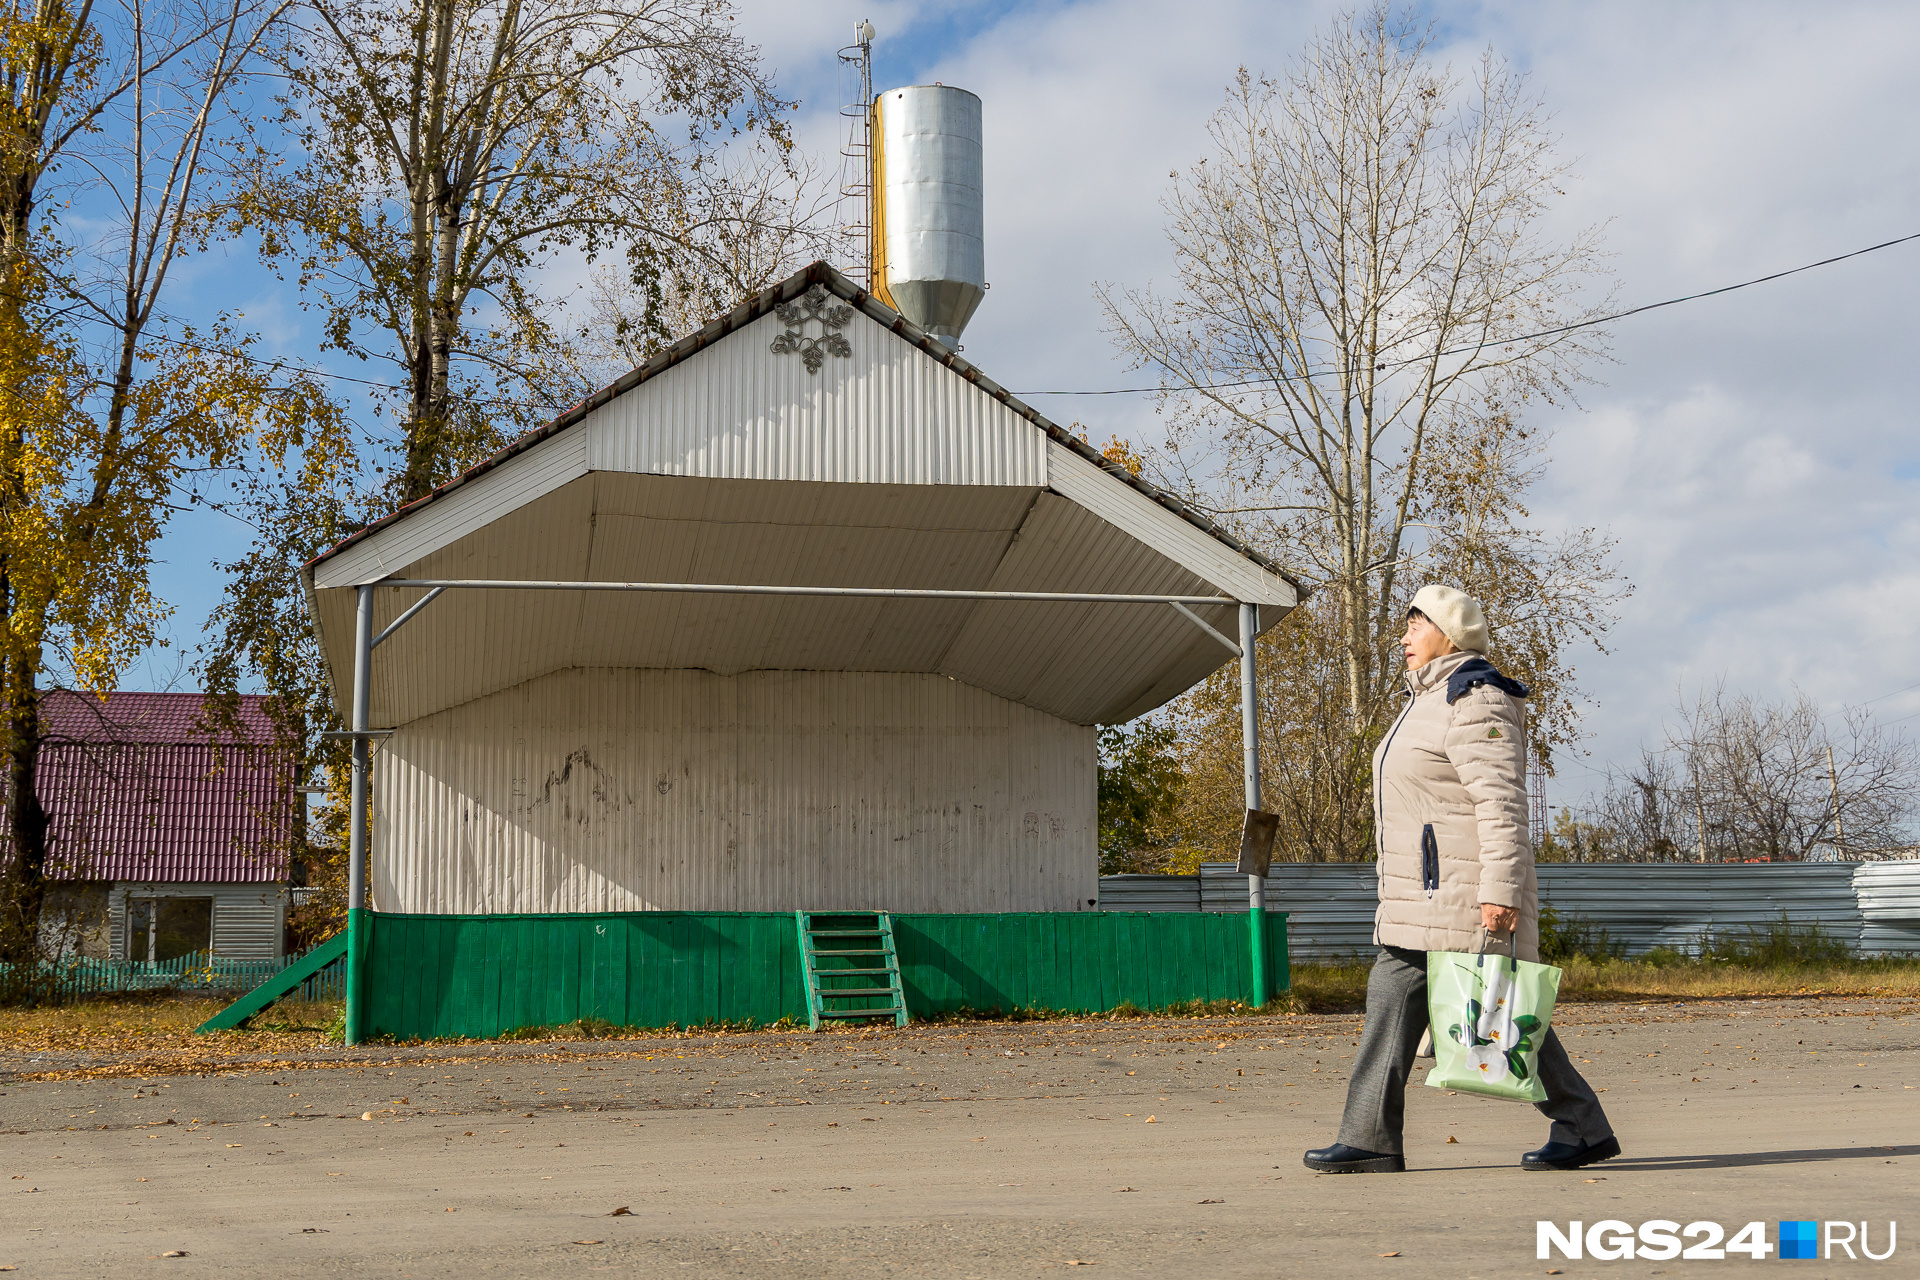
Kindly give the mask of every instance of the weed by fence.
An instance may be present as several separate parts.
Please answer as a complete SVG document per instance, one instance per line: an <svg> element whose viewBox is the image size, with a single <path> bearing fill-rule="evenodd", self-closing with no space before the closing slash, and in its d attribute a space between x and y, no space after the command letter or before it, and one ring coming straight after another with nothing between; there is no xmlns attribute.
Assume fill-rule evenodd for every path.
<svg viewBox="0 0 1920 1280"><path fill-rule="evenodd" d="M1552 906L1544 906L1540 911L1538 923L1540 957L1544 963L1556 964L1579 957L1600 961L1625 958L1627 950L1625 942L1613 938L1607 929L1598 926L1576 914L1564 918Z"/></svg>

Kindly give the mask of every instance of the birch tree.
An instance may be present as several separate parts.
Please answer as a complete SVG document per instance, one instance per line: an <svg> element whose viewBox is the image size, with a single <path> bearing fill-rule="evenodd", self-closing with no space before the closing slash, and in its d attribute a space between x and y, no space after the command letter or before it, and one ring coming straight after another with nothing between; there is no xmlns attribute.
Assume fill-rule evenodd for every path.
<svg viewBox="0 0 1920 1280"><path fill-rule="evenodd" d="M210 150L230 136L227 101L280 10L253 0L122 0L106 9L36 0L0 9L0 51L8 71L0 95L0 367L0 619L0 664L4 669L7 847L0 897L0 956L17 976L38 953L50 822L37 785L41 694L49 678L109 692L128 663L154 643L170 608L151 588L152 551L175 508L190 499L199 478L242 463L270 468L297 454L306 483L317 481L339 456L338 420L327 397L307 381L281 378L226 315L197 328L167 319L160 305L173 266L203 243L206 210L200 189ZM60 221L77 210L77 230Z"/></svg>
<svg viewBox="0 0 1920 1280"><path fill-rule="evenodd" d="M249 193L236 215L263 235L266 254L293 267L306 300L322 315L327 346L393 371L399 436L386 497L394 506L411 502L580 392L561 356L566 335L540 273L568 256L590 260L615 253L643 285L662 279L713 216L696 198L720 143L738 134L762 134L784 151L783 103L753 49L738 37L727 0L309 0L275 55L288 85L281 122L299 144L291 160L263 153L249 171Z"/></svg>
<svg viewBox="0 0 1920 1280"><path fill-rule="evenodd" d="M1209 153L1173 180L1165 200L1176 287L1100 288L1112 336L1137 365L1159 374L1168 438L1150 457L1158 479L1288 564L1312 585L1313 662L1286 677L1331 680L1337 689L1332 741L1281 747L1283 768L1357 770L1342 781L1314 775L1310 787L1342 816L1319 846L1365 857L1371 822L1352 805L1364 795L1368 750L1390 715L1400 659L1395 646L1409 596L1426 580L1451 581L1487 604L1499 662L1539 691L1532 705L1531 746L1545 759L1574 736L1570 646L1603 637L1622 586L1609 566L1610 539L1595 529L1550 537L1529 526L1523 497L1544 464L1544 435L1526 421L1529 409L1565 405L1605 345L1593 322L1607 302L1599 231L1555 235L1548 218L1567 178L1541 107L1518 76L1489 52L1464 75L1434 64L1425 32L1383 6L1336 20L1280 79L1240 71L1208 125ZM1301 720L1306 738L1321 733L1322 721Z"/></svg>
<svg viewBox="0 0 1920 1280"><path fill-rule="evenodd" d="M1109 321L1121 348L1162 375L1173 428L1166 464L1208 508L1258 533L1312 578L1342 633L1346 714L1357 727L1378 722L1392 664L1379 639L1396 633L1409 579L1444 555L1452 534L1495 536L1530 476L1513 449L1480 449L1495 430L1533 439L1517 422L1528 403L1564 404L1603 345L1596 329L1575 328L1601 313L1591 289L1604 281L1597 230L1555 240L1543 225L1565 177L1542 113L1518 76L1489 54L1464 78L1432 64L1425 35L1384 8L1374 8L1319 35L1284 80L1240 73L1208 128L1212 154L1175 180L1166 202L1179 291L1103 289ZM1476 487L1492 506L1470 521L1459 500ZM1587 601L1597 595L1572 581L1561 589Z"/></svg>

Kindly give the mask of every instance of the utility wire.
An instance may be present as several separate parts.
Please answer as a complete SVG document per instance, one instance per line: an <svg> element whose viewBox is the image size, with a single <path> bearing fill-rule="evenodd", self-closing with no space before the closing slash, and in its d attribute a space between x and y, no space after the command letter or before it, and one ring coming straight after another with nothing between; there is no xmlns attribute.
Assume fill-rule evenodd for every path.
<svg viewBox="0 0 1920 1280"><path fill-rule="evenodd" d="M1833 257L1734 284L1636 307L1617 313L1487 343L1472 344L1375 365L1376 370L1382 371L1454 355L1475 353L1491 345L1502 346L1560 335L1654 311L1759 285L1920 239L1919 232ZM1015 395L1106 396L1188 391L1225 390L1282 382L1296 382L1334 371L1330 366L1320 370L1185 387L1169 386L1138 387L1103 390L1058 390L1018 391Z"/></svg>

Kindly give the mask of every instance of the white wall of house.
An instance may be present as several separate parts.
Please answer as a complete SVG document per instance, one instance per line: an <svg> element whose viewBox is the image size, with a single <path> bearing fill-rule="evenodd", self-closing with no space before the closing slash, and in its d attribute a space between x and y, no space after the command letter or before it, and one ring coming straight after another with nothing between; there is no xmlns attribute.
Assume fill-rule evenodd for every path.
<svg viewBox="0 0 1920 1280"><path fill-rule="evenodd" d="M1097 897L1096 732L938 674L576 668L556 672L406 724L381 742L375 763L371 884L375 909L418 913L833 909L959 912L1087 910Z"/></svg>

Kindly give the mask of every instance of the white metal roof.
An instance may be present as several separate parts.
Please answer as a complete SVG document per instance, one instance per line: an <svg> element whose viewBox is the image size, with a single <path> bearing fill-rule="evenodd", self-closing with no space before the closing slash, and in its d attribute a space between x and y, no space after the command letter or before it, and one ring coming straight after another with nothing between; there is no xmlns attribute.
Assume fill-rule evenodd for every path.
<svg viewBox="0 0 1920 1280"><path fill-rule="evenodd" d="M1035 413L824 264L817 264L731 313L457 481L360 533L306 566L304 577L341 706L351 687L354 588L388 578L683 582L1222 596L1261 604L1264 629L1297 604L1300 592L1275 566ZM1167 605L903 600L467 590L442 596L377 649L373 666L372 723L397 725L554 670L579 667L913 671L944 674L1079 724L1122 722L1178 696L1232 655ZM852 307L838 329L847 346L809 370L799 354L773 350L791 327L775 310L818 285ZM376 591L376 630L423 595L417 587ZM1235 632L1231 605L1196 609L1216 629Z"/></svg>

